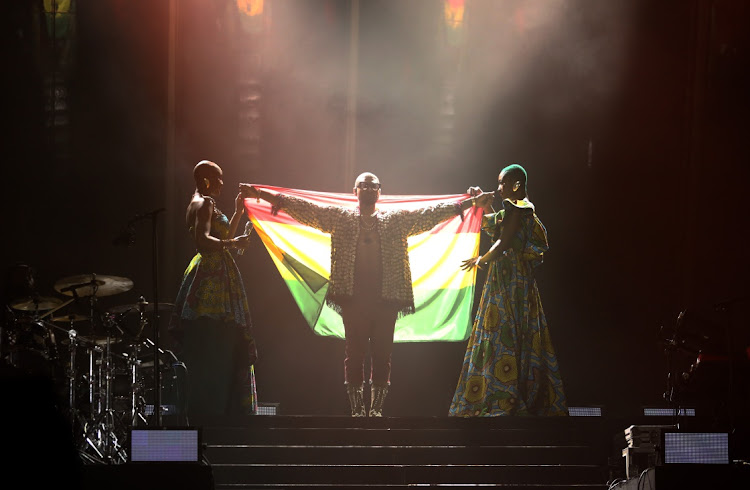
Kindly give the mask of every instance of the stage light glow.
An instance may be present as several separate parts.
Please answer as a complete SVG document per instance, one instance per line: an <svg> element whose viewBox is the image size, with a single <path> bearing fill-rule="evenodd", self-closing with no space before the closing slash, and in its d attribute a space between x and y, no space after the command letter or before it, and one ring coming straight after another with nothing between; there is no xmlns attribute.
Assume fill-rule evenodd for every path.
<svg viewBox="0 0 750 490"><path fill-rule="evenodd" d="M465 0L445 0L444 7L444 15L447 26L452 29L457 29L462 27L464 18L465 8Z"/></svg>
<svg viewBox="0 0 750 490"><path fill-rule="evenodd" d="M259 16L263 14L264 8L264 0L237 0L237 6L240 12L250 17Z"/></svg>
<svg viewBox="0 0 750 490"><path fill-rule="evenodd" d="M45 13L53 13L58 16L65 14L70 13L71 9L72 0L44 0L43 4Z"/></svg>

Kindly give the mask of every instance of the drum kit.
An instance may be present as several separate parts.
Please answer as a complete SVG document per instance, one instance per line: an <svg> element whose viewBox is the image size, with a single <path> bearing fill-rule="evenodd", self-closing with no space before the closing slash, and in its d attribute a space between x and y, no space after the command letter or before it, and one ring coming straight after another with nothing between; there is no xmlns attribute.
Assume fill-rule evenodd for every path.
<svg viewBox="0 0 750 490"><path fill-rule="evenodd" d="M153 421L155 390L156 368L160 371L161 391L173 395L174 405L162 403L162 415L165 411L180 412L184 366L171 351L160 348L156 356L149 318L153 318L155 307L141 296L137 302L102 310L99 298L123 293L133 288L132 280L120 276L84 274L62 278L54 284L55 291L67 299L32 294L12 301L7 305L5 326L0 333L0 362L5 362L25 374L51 377L58 390L59 399L74 432L74 439L83 458L93 463L124 463L127 459L125 444L131 427L149 425ZM173 305L162 303L156 312L160 315L167 312ZM65 313L65 307L76 305L75 312Z"/></svg>

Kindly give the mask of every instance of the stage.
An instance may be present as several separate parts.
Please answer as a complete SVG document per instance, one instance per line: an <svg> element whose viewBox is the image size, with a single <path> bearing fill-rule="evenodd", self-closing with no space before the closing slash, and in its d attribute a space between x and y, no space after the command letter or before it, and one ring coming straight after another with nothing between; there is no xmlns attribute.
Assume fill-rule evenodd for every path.
<svg viewBox="0 0 750 490"><path fill-rule="evenodd" d="M73 434L64 415L56 408L50 384L40 379L18 378L14 381L6 376L1 386L6 400L24 400L23 406L4 403L1 415L6 424L3 436L4 482L20 481L29 486L94 489L220 489L305 488L378 489L420 486L544 488L557 489L591 488L605 490L610 484L628 488L638 479L652 481L652 488L716 488L710 482L734 480L745 486L749 483L746 464L733 463L738 460L748 461L748 419L734 419L726 451L726 465L662 465L642 476L628 469L622 451L628 446L626 431L634 427L663 428L682 433L708 432L729 434L729 427L701 417L657 417L638 414L625 418L601 416L464 418L438 417L404 417L354 418L346 416L305 416L271 415L193 419L190 426L135 426L119 436L117 449L97 441L82 441L79 434ZM159 436L194 431L193 452L174 451L176 446L156 446L150 454L159 461L133 461L133 432L157 432ZM169 460L180 454L193 454L182 461ZM654 441L641 437L641 446Z"/></svg>

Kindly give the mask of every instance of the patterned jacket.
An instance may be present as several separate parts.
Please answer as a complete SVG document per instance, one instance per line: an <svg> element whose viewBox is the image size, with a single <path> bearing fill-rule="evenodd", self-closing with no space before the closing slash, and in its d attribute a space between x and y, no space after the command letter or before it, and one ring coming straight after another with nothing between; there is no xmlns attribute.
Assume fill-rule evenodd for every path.
<svg viewBox="0 0 750 490"><path fill-rule="evenodd" d="M380 238L382 267L382 280L381 299L397 307L399 316L411 314L415 309L411 273L407 248L407 237L428 231L438 224L461 213L460 205L456 203L444 203L413 210L400 210L385 212L378 211L376 227ZM293 218L301 223L331 235L331 274L326 303L336 311L341 312L341 300L352 297L354 289L355 261L360 228L359 223L360 210L334 206L320 206L296 197L280 195L280 202L276 209L282 209Z"/></svg>

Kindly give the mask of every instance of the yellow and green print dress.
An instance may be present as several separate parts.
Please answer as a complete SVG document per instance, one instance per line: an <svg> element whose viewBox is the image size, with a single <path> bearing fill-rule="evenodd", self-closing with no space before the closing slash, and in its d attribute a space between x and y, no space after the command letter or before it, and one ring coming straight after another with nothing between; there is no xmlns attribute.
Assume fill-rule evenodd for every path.
<svg viewBox="0 0 750 490"><path fill-rule="evenodd" d="M228 328L238 330L235 337L243 345L238 347L243 353L235 358L237 364L230 368L236 373L230 376L239 383L240 402L250 414L257 412L258 405L254 366L257 356L257 349L252 333L251 317L245 289L240 272L230 251L225 249L197 253L186 268L180 288L175 301L175 305L170 323L170 330L178 334L186 322L198 322L202 325L224 325ZM214 205L215 211L211 220L211 236L221 239L229 239L229 219Z"/></svg>
<svg viewBox="0 0 750 490"><path fill-rule="evenodd" d="M513 236L510 248L498 259L491 262L465 355L461 373L449 412L450 416L464 416L538 415L542 416L567 415L568 411L558 364L534 276L534 269L543 262L543 255L548 249L547 233L530 201L524 199L515 201L504 200L502 211L484 216L482 229L496 240L500 236L504 216L509 212L520 212L522 217L519 231Z"/></svg>

